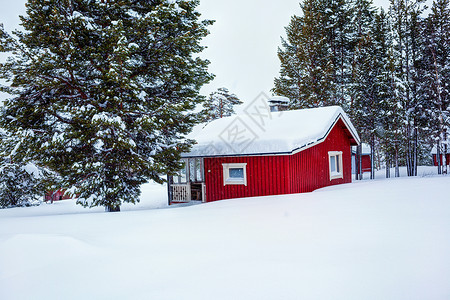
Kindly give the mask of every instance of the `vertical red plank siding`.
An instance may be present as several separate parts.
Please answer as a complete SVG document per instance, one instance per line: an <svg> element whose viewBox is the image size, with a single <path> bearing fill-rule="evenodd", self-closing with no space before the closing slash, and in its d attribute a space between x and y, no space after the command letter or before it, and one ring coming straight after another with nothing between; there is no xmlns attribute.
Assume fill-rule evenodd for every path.
<svg viewBox="0 0 450 300"><path fill-rule="evenodd" d="M344 124L340 120L333 128L324 142L291 156L291 164L294 168L296 172L291 172L292 187L291 193L309 192L322 187L338 184L351 182L351 161L350 142L348 137L343 128ZM343 167L343 178L330 180L328 154L329 151L342 151Z"/></svg>
<svg viewBox="0 0 450 300"><path fill-rule="evenodd" d="M285 181L286 175L286 170L284 163L286 160L286 156L256 156L252 157L249 156L245 157L232 157L210 158L205 158L205 172L206 194L208 202L213 201L230 198L248 197L265 195L284 194L289 193L288 186ZM241 185L223 185L223 170L222 163L247 163L247 186Z"/></svg>
<svg viewBox="0 0 450 300"><path fill-rule="evenodd" d="M325 141L313 147L292 155L254 156L205 158L205 172L206 194L208 202L224 199L294 193L309 192L325 186L351 182L351 161L350 140L344 129L345 125L340 119L330 132ZM223 163L247 163L247 186L241 185L223 185ZM328 151L342 151L344 178L330 180L328 155Z"/></svg>
<svg viewBox="0 0 450 300"><path fill-rule="evenodd" d="M62 190L60 189L56 191L50 191L45 194L45 201L51 201L53 197L53 201L66 200L73 198L65 193L65 190Z"/></svg>
<svg viewBox="0 0 450 300"><path fill-rule="evenodd" d="M432 154L433 158L433 162L434 166L438 166L437 159L437 154ZM449 165L450 165L450 154L446 154L446 164ZM440 154L441 165L443 165L443 154Z"/></svg>
<svg viewBox="0 0 450 300"><path fill-rule="evenodd" d="M364 155L361 157L361 161L362 171L365 172L370 172L371 170L371 162L370 155Z"/></svg>

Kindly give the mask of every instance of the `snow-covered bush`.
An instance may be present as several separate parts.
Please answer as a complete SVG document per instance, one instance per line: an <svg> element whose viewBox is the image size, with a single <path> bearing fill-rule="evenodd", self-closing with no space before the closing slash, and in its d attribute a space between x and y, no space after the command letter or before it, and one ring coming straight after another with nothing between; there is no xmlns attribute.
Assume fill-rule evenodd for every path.
<svg viewBox="0 0 450 300"><path fill-rule="evenodd" d="M40 176L41 172L35 173L33 169L33 164L21 165L3 160L0 166L0 206L1 208L17 206L24 206L39 205L43 194L43 190Z"/></svg>
<svg viewBox="0 0 450 300"><path fill-rule="evenodd" d="M46 183L52 176L43 168L39 167L32 163L21 159L16 150L21 142L19 138L0 128L0 208L19 206L24 206L39 205L44 194Z"/></svg>

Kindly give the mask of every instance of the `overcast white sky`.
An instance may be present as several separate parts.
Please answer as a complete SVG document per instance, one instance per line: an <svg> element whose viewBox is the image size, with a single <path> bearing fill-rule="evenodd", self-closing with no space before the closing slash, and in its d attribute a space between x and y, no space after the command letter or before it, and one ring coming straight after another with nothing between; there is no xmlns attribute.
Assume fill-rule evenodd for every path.
<svg viewBox="0 0 450 300"><path fill-rule="evenodd" d="M251 101L262 92L270 94L270 90L273 86L273 80L279 73L279 61L277 55L277 48L280 44L280 37L284 35L284 27L288 25L291 15L300 14L299 0L211 0L202 0L198 10L202 13L204 19L213 19L217 22L210 28L211 33L202 43L208 46L201 57L211 60L210 71L217 76L212 83L202 89L202 93L206 95L220 87L226 87L245 102ZM8 31L19 26L19 16L25 14L25 6L26 0L0 0L2 4L0 12L0 23L4 23L5 27ZM388 0L374 0L376 6L388 6ZM0 95L0 100L5 97Z"/></svg>

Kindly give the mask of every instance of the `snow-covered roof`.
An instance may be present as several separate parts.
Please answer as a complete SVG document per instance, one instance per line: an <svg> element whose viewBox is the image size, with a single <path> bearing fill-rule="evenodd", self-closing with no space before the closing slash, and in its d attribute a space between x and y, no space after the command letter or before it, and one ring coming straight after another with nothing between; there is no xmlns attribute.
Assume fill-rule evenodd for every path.
<svg viewBox="0 0 450 300"><path fill-rule="evenodd" d="M437 154L437 147L438 146L434 145L431 151L431 154ZM443 154L444 152L444 142L441 141L440 154ZM448 147L447 153L449 153L450 151L450 147Z"/></svg>
<svg viewBox="0 0 450 300"><path fill-rule="evenodd" d="M289 103L289 98L282 96L274 96L272 97L268 100L270 104L272 102L283 103Z"/></svg>
<svg viewBox="0 0 450 300"><path fill-rule="evenodd" d="M324 141L336 122L342 120L354 145L359 144L359 136L347 115L338 105L318 108L277 112L264 111L264 113L254 114L248 113L215 120L207 124L198 125L187 138L196 140L198 144L194 145L189 153L183 153L183 157L233 156L248 155L289 154L301 151Z"/></svg>
<svg viewBox="0 0 450 300"><path fill-rule="evenodd" d="M433 146L432 151L431 149L431 154L437 154L437 146Z"/></svg>

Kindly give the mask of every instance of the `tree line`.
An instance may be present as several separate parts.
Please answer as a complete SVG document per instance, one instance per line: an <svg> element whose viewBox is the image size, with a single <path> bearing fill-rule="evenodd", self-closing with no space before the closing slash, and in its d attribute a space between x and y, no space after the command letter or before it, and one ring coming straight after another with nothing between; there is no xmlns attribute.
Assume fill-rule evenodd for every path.
<svg viewBox="0 0 450 300"><path fill-rule="evenodd" d="M331 105L340 105L348 112L357 128L363 142L370 144L372 151L372 162L375 158L374 151L379 152L386 169L386 176L390 177L389 166L395 166L395 176L399 176L399 165L406 165L408 176L417 175L417 165L428 161L431 145L437 147L437 152L447 152L447 129L450 119L449 95L450 85L450 17L449 0L435 0L427 11L423 0L391 0L387 11L375 8L371 0L306 0L300 4L302 12L300 16L294 15L286 29L286 35L277 51L281 66L279 76L275 79L273 93L290 98L290 109L307 108Z"/></svg>

